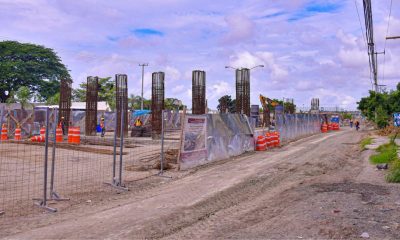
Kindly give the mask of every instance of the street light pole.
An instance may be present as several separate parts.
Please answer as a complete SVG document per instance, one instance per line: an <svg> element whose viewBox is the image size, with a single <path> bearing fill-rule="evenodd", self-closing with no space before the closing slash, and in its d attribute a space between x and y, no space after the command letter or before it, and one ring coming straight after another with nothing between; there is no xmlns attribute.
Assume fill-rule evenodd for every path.
<svg viewBox="0 0 400 240"><path fill-rule="evenodd" d="M142 67L142 80L141 95L141 110L143 110L143 97L144 81L144 67L148 66L150 64L146 63L142 63L144 64L139 64L140 67Z"/></svg>
<svg viewBox="0 0 400 240"><path fill-rule="evenodd" d="M247 94L248 95L244 96L245 93L243 92L241 96L241 99L238 99L238 86L236 83L236 101L238 101L240 102L239 107L241 109L237 109L238 112L240 110L243 115L244 109L243 103L247 105L246 108L247 109L245 113L246 115L250 116L250 70L260 67L264 67L264 65L258 65L251 68L235 68L231 66L225 66L226 69L230 68L235 70L236 71L240 71L247 70L249 75L247 76L249 77L248 81L247 92L246 90ZM236 82L237 80L237 75L236 77Z"/></svg>

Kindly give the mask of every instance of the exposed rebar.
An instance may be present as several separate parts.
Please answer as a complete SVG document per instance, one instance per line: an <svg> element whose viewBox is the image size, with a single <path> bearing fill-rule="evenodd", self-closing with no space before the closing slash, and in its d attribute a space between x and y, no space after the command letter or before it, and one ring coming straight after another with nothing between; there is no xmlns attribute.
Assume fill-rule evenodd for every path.
<svg viewBox="0 0 400 240"><path fill-rule="evenodd" d="M98 77L94 77L90 76L87 79L86 103L86 108L85 129L85 135L88 136L96 136L97 116L98 93L99 86L98 85Z"/></svg>
<svg viewBox="0 0 400 240"><path fill-rule="evenodd" d="M164 72L154 72L152 75L152 104L151 108L152 116L152 130L154 134L153 136L155 135L160 136L162 128L161 123L162 125L162 110L164 110L164 82L165 76Z"/></svg>
<svg viewBox="0 0 400 240"><path fill-rule="evenodd" d="M192 72L192 113L195 114L205 114L206 108L206 75L205 71L196 70Z"/></svg>
<svg viewBox="0 0 400 240"><path fill-rule="evenodd" d="M128 136L128 97L127 78L127 74L116 74L115 78L116 90L116 102L117 118L116 120L118 124L116 129L117 133L117 136L120 137L121 135L121 116L123 116L124 120L123 128L124 136ZM123 115L122 111L124 111Z"/></svg>
<svg viewBox="0 0 400 240"><path fill-rule="evenodd" d="M237 113L244 114L248 116L250 116L250 70L246 68L242 68L244 69L237 69L236 72L236 109Z"/></svg>

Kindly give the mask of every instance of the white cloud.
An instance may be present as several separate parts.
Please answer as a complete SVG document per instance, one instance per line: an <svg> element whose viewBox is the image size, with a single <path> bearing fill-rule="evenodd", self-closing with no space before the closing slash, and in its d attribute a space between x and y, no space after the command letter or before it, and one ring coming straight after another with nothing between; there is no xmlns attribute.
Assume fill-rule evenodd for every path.
<svg viewBox="0 0 400 240"><path fill-rule="evenodd" d="M240 14L235 14L237 15L230 15L225 18L225 20L227 24L228 30L229 28L227 35L224 37L223 42L224 44L229 43L236 43L247 40L252 39L254 32L255 28L255 24L253 23L251 19L244 15Z"/></svg>

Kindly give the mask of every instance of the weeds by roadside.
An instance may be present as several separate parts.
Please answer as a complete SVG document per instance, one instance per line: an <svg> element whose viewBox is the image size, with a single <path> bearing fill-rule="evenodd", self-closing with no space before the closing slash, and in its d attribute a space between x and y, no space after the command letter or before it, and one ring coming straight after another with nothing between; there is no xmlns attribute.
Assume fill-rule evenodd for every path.
<svg viewBox="0 0 400 240"><path fill-rule="evenodd" d="M360 143L361 147L362 150L366 150L366 146L372 144L372 140L374 140L370 137L366 137L368 138L364 138Z"/></svg>
<svg viewBox="0 0 400 240"><path fill-rule="evenodd" d="M389 164L389 170L387 175L386 176L386 181L394 183L400 183L400 160L398 156L398 147L395 142L393 138L389 143L385 144L379 146L376 150L378 153L374 155L370 156L370 162L374 164L385 164L385 163Z"/></svg>
<svg viewBox="0 0 400 240"><path fill-rule="evenodd" d="M398 159L391 164L390 165L388 174L386 176L386 180L389 182L395 183L399 183L400 181L400 160Z"/></svg>
<svg viewBox="0 0 400 240"><path fill-rule="evenodd" d="M378 153L379 154L372 155L370 158L370 162L374 164L390 163L397 159L397 150L398 146L395 144L391 142L391 143L384 144L379 146L376 150Z"/></svg>

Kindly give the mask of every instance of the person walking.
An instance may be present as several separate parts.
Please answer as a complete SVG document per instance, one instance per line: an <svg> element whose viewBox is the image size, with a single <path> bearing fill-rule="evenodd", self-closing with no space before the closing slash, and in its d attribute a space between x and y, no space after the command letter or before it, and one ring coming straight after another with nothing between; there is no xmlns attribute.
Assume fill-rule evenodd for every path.
<svg viewBox="0 0 400 240"><path fill-rule="evenodd" d="M350 126L352 129L353 125L353 119L350 119Z"/></svg>
<svg viewBox="0 0 400 240"><path fill-rule="evenodd" d="M66 135L65 120L64 116L63 118L62 116L59 122L58 127L62 129L63 135Z"/></svg>
<svg viewBox="0 0 400 240"><path fill-rule="evenodd" d="M360 126L360 124L358 120L356 120L355 125L357 132L359 130Z"/></svg>
<svg viewBox="0 0 400 240"><path fill-rule="evenodd" d="M106 132L105 125L105 120L103 116L100 121L101 135L101 137L104 137L105 135L105 130Z"/></svg>

